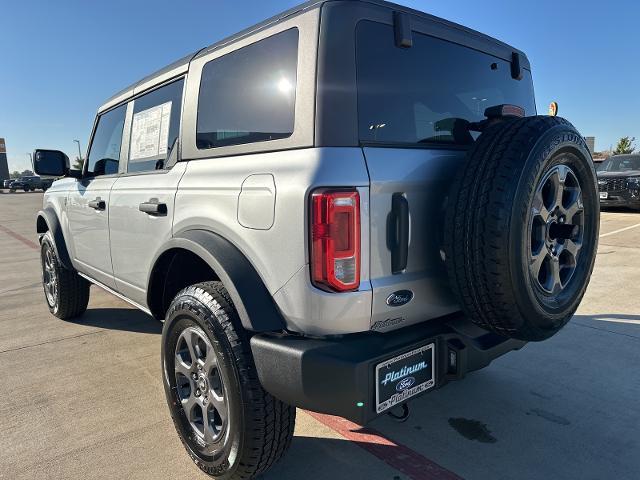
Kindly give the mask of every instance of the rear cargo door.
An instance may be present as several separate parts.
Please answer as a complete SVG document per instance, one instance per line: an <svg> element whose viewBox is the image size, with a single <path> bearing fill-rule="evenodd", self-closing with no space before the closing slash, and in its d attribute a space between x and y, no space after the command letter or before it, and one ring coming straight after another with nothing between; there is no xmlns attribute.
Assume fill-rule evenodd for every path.
<svg viewBox="0 0 640 480"><path fill-rule="evenodd" d="M535 114L530 72L525 70L520 81L512 78L510 62L481 50L416 31L412 31L412 46L397 46L393 26L369 21L360 21L356 31L356 47L359 135L370 176L370 276L373 290L372 329L387 330L452 313L459 309L448 284L442 249L445 205L449 189L478 133L469 130L468 123L483 120L485 107L507 103L522 106L528 115Z"/></svg>
<svg viewBox="0 0 640 480"><path fill-rule="evenodd" d="M451 178L451 173L464 159L462 152L412 149L372 148L366 147L364 151L371 179L370 198L370 230L371 254L370 275L373 291L372 326L377 329L395 328L453 312L458 308L449 290L441 251L443 208Z"/></svg>

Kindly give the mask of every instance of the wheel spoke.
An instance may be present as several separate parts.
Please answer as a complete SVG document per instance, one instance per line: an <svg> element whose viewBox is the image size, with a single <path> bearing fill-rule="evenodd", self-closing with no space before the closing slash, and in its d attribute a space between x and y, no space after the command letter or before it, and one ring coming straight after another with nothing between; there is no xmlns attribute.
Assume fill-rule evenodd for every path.
<svg viewBox="0 0 640 480"><path fill-rule="evenodd" d="M182 407L189 421L191 421L193 417L192 412L194 407L199 404L198 400L197 400L192 391L192 393L188 398L181 401Z"/></svg>
<svg viewBox="0 0 640 480"><path fill-rule="evenodd" d="M537 254L532 255L531 261L530 265L531 271L536 278L538 277L541 267L544 261L547 256L547 249L543 246Z"/></svg>
<svg viewBox="0 0 640 480"><path fill-rule="evenodd" d="M552 206L552 210L558 207L562 208L562 201L564 193L565 182L567 173L566 167L560 164L559 167L551 178L554 186L554 202Z"/></svg>
<svg viewBox="0 0 640 480"><path fill-rule="evenodd" d="M213 410L205 407L203 407L203 425L204 437L205 443L210 444L215 440L216 434L211 424L214 414Z"/></svg>
<svg viewBox="0 0 640 480"><path fill-rule="evenodd" d="M209 399L212 405L218 412L223 421L223 423L226 422L227 416L227 406L225 401L223 397L218 395L212 388L209 393Z"/></svg>
<svg viewBox="0 0 640 480"><path fill-rule="evenodd" d="M206 355L204 360L203 367L206 373L210 374L213 368L217 366L217 358L212 346L207 342Z"/></svg>
<svg viewBox="0 0 640 480"><path fill-rule="evenodd" d="M569 239L567 240L566 240L563 246L563 251L566 251L572 255L575 260L582 246L581 243L576 242L573 240Z"/></svg>
<svg viewBox="0 0 640 480"><path fill-rule="evenodd" d="M533 202L532 208L532 212L534 216L540 216L543 220L545 222L549 219L549 212L544 203L544 200L542 195L542 191L538 191L535 196Z"/></svg>
<svg viewBox="0 0 640 480"><path fill-rule="evenodd" d="M175 354L175 372L181 374L191 381L191 374L192 372L191 367L187 366L182 359L179 354Z"/></svg>
<svg viewBox="0 0 640 480"><path fill-rule="evenodd" d="M579 188L575 188L576 192L573 196L574 200L565 210L565 214L567 219L567 223L575 223L573 220L576 215L584 210L581 193Z"/></svg>
<svg viewBox="0 0 640 480"><path fill-rule="evenodd" d="M192 361L194 368L198 363L202 365L201 357L197 344L201 337L194 329L188 328L190 329L185 330L182 335L184 339Z"/></svg>
<svg viewBox="0 0 640 480"><path fill-rule="evenodd" d="M551 276L551 287L549 290L554 294L558 293L562 289L562 285L560 277L560 266L558 258L554 256L549 263L549 265Z"/></svg>

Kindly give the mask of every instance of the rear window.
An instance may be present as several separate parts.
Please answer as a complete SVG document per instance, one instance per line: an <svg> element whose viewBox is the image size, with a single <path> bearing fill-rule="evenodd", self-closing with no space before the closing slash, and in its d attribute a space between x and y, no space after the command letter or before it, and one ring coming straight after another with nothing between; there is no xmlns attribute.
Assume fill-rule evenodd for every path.
<svg viewBox="0 0 640 480"><path fill-rule="evenodd" d="M209 62L203 66L198 105L197 130L196 142L199 149L203 149L286 138L292 135L294 126L297 74L298 30L294 28L265 39Z"/></svg>
<svg viewBox="0 0 640 480"><path fill-rule="evenodd" d="M362 143L402 144L469 144L479 135L465 128L465 121L474 122L484 119L484 110L491 105L513 104L524 108L527 115L536 115L531 73L524 69L521 81L512 79L509 62L458 44L415 32L411 49L395 47L394 32L391 26L368 21L359 22L357 30L357 65L359 136Z"/></svg>

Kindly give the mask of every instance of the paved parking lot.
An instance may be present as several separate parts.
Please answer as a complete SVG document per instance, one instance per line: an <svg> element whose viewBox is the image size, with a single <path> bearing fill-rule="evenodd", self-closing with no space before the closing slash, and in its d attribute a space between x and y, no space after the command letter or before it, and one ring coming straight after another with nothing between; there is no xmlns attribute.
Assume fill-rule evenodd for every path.
<svg viewBox="0 0 640 480"><path fill-rule="evenodd" d="M498 360L486 369L413 402L411 418L401 425L386 417L375 421L368 431L330 417L299 411L294 442L288 456L264 478L269 479L492 479L636 479L640 477L640 373L640 213L607 212L602 215L600 247L594 277L580 310L568 327L548 342L533 344ZM93 286L88 313L76 322L63 322L48 314L40 284L39 253L33 218L43 199L40 193L0 194L0 479L108 478L151 479L205 478L188 459L174 430L165 403L160 374L160 323Z"/></svg>

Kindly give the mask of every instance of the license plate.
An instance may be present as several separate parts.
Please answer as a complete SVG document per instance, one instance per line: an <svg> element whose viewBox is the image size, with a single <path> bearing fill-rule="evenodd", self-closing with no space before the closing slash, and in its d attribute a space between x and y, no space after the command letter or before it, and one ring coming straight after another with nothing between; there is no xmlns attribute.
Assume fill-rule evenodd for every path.
<svg viewBox="0 0 640 480"><path fill-rule="evenodd" d="M608 192L600 192L600 199L607 199L608 197Z"/></svg>
<svg viewBox="0 0 640 480"><path fill-rule="evenodd" d="M380 363L376 367L376 412L380 413L435 386L434 367L435 347L433 343L418 348Z"/></svg>

